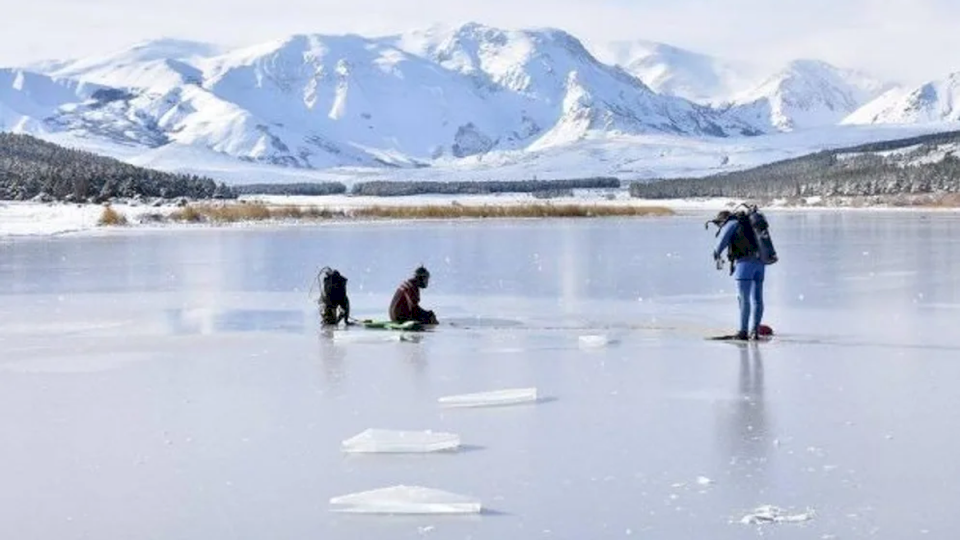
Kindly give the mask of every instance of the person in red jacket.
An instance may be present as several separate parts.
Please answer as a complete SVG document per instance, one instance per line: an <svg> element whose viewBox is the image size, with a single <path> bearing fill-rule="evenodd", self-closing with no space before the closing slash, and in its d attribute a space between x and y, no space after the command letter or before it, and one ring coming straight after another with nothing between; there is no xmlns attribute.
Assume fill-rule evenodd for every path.
<svg viewBox="0 0 960 540"><path fill-rule="evenodd" d="M427 288L430 276L429 272L425 267L421 266L415 270L413 277L401 283L394 295L389 308L389 314L391 321L400 323L412 320L424 324L437 324L437 320L433 311L425 310L420 306L420 289Z"/></svg>

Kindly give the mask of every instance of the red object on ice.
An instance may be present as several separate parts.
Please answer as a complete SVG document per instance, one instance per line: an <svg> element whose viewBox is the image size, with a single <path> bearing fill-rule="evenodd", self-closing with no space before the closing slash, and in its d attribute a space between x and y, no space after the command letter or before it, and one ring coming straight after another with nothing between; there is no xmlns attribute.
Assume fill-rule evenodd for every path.
<svg viewBox="0 0 960 540"><path fill-rule="evenodd" d="M757 334L761 336L770 336L774 333L771 327L764 324L760 324L757 328Z"/></svg>

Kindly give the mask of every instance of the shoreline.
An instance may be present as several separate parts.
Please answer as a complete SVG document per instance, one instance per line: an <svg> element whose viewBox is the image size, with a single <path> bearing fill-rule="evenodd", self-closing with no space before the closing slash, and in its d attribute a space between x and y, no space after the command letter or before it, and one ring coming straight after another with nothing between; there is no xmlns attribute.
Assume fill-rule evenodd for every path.
<svg viewBox="0 0 960 540"><path fill-rule="evenodd" d="M716 212L739 204L742 200L729 198L662 199L636 199L621 191L601 190L593 192L585 191L573 196L541 199L529 194L449 195L421 195L397 197L350 196L344 195L304 196L269 195L245 196L235 200L183 201L157 205L135 201L117 201L110 204L20 201L0 201L0 237L50 236L111 229L169 229L278 225L307 225L364 222L476 219L490 220L509 219L556 219L620 217L667 217ZM839 197L835 199L809 198L805 201L787 200L757 201L762 210L769 212L844 212L943 213L960 212L960 198L949 194L933 200L930 196L894 197L898 204L878 203L879 197ZM182 212L191 209L221 209L225 214L213 219L182 219ZM99 223L107 206L116 212L123 225L103 225ZM174 219L179 211L181 219Z"/></svg>

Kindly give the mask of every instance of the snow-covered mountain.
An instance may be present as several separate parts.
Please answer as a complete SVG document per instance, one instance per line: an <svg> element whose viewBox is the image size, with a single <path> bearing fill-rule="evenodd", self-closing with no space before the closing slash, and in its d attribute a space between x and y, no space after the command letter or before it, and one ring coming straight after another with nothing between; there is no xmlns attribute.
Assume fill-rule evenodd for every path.
<svg viewBox="0 0 960 540"><path fill-rule="evenodd" d="M677 97L659 95L623 70L599 62L571 35L555 29L508 31L472 24L446 31L432 31L380 38L354 36L301 35L219 54L204 44L166 40L147 43L103 57L46 65L47 75L101 84L117 89L109 101L81 101L39 118L47 128L109 136L117 143L154 147L168 144L197 145L241 159L308 168L339 166L416 165L440 159L457 159L496 151L531 150L573 143L586 137L659 133L700 136L731 136L751 133L751 128L737 119Z"/></svg>
<svg viewBox="0 0 960 540"><path fill-rule="evenodd" d="M104 56L35 64L29 69L0 69L0 129L24 132L159 168L179 167L186 162L225 170L238 163L259 173L277 165L296 169L383 170L439 168L462 171L518 165L517 170L565 176L574 155L590 160L602 174L650 175L649 158L672 163L686 144L725 146L720 156L704 155L702 167L735 166L742 162L727 155L734 148L749 148L755 134L831 127L885 87L863 76L814 61L799 61L732 101L712 106L693 102L689 97L719 96L743 85L749 70L721 60L664 45L634 42L606 51L608 64L596 58L576 37L557 29L504 30L472 23L452 28L437 27L384 37L297 35L240 49L225 49L208 44L168 39L147 42ZM837 137L835 129L793 139L816 147L818 137ZM565 163L562 167L536 165L541 158Z"/></svg>
<svg viewBox="0 0 960 540"><path fill-rule="evenodd" d="M729 61L665 44L642 40L615 41L594 46L597 57L610 64L617 65L638 78L656 92L681 97L703 104L714 104L727 101L734 95L752 88L762 77L760 68L745 63Z"/></svg>
<svg viewBox="0 0 960 540"><path fill-rule="evenodd" d="M614 42L597 46L598 56L611 63L620 66L642 80L651 88L660 93L679 96L728 111L730 117L750 125L759 132L788 131L834 125L851 113L893 86L856 71L839 68L818 60L795 60L771 75L757 66L742 62L733 62L660 43L637 40L625 42Z"/></svg>
<svg viewBox="0 0 960 540"><path fill-rule="evenodd" d="M431 29L386 39L399 48L432 61L447 69L467 76L485 91L502 97L498 108L510 110L522 109L535 125L544 127L532 148L568 143L582 138L590 132L629 134L658 132L697 135L741 135L751 131L746 125L728 119L713 110L693 104L686 100L657 94L635 77L618 68L600 62L573 35L554 29L508 31L475 24L468 24L452 30Z"/></svg>
<svg viewBox="0 0 960 540"><path fill-rule="evenodd" d="M752 89L734 97L731 103L731 114L758 127L769 126L779 131L791 131L801 129L835 125L857 109L890 88L891 84L882 82L856 71L837 68L827 63L815 60L796 60Z"/></svg>
<svg viewBox="0 0 960 540"><path fill-rule="evenodd" d="M894 124L940 122L960 122L960 71L940 80L929 82L913 89L894 88L868 103L843 120L843 124Z"/></svg>

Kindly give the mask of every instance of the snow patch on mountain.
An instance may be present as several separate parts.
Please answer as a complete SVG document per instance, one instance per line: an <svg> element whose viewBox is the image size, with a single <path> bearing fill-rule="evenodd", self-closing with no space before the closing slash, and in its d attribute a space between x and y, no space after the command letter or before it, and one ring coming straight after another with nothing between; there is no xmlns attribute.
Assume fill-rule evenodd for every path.
<svg viewBox="0 0 960 540"><path fill-rule="evenodd" d="M960 143L952 142L939 144L919 144L892 150L873 152L849 152L837 154L838 160L846 161L867 156L881 157L886 162L904 168L939 163L948 158L955 159L960 159Z"/></svg>
<svg viewBox="0 0 960 540"><path fill-rule="evenodd" d="M213 44L175 39L159 39L138 43L127 49L103 55L60 62L39 63L34 68L52 77L75 79L120 88L168 88L188 84L200 84L203 75L192 63L222 52L222 48Z"/></svg>
<svg viewBox="0 0 960 540"><path fill-rule="evenodd" d="M0 72L0 130L9 131L42 131L42 119L53 114L63 105L80 102L90 99L102 87L62 78L56 78L20 69L2 68Z"/></svg>
<svg viewBox="0 0 960 540"><path fill-rule="evenodd" d="M682 97L703 104L715 104L727 101L734 95L747 90L759 82L761 75L760 67L743 62L729 61L666 44L643 40L605 42L594 47L597 57L605 62L619 66L643 81L649 87L658 93Z"/></svg>

